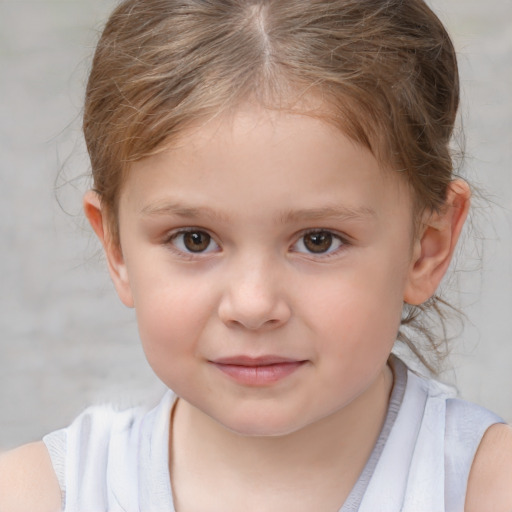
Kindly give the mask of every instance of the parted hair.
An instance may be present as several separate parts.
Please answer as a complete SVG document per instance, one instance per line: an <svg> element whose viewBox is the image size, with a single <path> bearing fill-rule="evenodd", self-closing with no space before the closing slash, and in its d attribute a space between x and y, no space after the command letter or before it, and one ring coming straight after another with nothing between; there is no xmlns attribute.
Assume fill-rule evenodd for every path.
<svg viewBox="0 0 512 512"><path fill-rule="evenodd" d="M459 100L459 85L456 55L450 38L441 22L423 0L123 0L112 13L98 41L86 90L83 129L91 162L94 185L108 218L110 236L113 243L120 244L117 220L118 202L125 173L129 172L130 164L168 148L187 130L248 101L257 102L266 108L297 111L305 106L304 98L319 99L324 108L300 113L318 116L333 124L358 143L370 149L383 166L401 174L413 191L416 214L443 209L447 188L454 175L450 146ZM425 314L437 313L436 322L443 326L442 299L435 297L420 307L404 305L403 323L423 333L436 353L444 339L436 337L424 321ZM399 336L428 368L433 368L423 350L400 330Z"/></svg>

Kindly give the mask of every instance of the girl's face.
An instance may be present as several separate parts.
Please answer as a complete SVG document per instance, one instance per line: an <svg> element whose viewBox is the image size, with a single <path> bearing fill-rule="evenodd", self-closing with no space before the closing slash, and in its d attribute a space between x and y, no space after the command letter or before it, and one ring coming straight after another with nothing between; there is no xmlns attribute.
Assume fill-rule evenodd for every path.
<svg viewBox="0 0 512 512"><path fill-rule="evenodd" d="M335 128L311 117L248 108L231 117L198 128L173 149L134 164L121 191L119 218L122 255L114 263L118 291L125 304L135 306L144 352L157 375L182 398L232 431L250 435L276 435L296 431L343 409L349 403L360 398L382 375L399 327L403 302L412 269L413 226L411 193L398 175L382 168L369 151L359 146Z"/></svg>

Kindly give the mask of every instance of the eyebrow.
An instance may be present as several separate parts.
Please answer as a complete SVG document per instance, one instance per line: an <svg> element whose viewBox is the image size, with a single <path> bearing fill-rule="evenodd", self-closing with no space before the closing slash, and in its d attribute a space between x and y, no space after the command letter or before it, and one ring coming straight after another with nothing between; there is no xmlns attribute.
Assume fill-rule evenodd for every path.
<svg viewBox="0 0 512 512"><path fill-rule="evenodd" d="M165 203L145 206L141 211L142 216L164 216L169 215L176 216L188 219L195 219L205 217L225 222L228 222L228 216L225 214L212 208L204 206L198 207L190 206L177 202L173 203Z"/></svg>
<svg viewBox="0 0 512 512"><path fill-rule="evenodd" d="M377 217L375 210L369 207L356 207L336 205L316 208L308 208L297 210L288 210L280 212L276 217L280 223L284 224L292 222L327 219L346 220L368 220ZM144 216L162 216L171 215L193 220L207 217L210 219L225 222L229 222L229 215L225 213L212 208L205 206L198 207L186 205L178 202L167 202L161 204L149 205L143 208L140 213Z"/></svg>
<svg viewBox="0 0 512 512"><path fill-rule="evenodd" d="M327 219L325 218L340 220L368 220L377 217L376 211L369 207L355 207L335 205L317 208L285 211L279 217L282 223L302 221L312 220Z"/></svg>

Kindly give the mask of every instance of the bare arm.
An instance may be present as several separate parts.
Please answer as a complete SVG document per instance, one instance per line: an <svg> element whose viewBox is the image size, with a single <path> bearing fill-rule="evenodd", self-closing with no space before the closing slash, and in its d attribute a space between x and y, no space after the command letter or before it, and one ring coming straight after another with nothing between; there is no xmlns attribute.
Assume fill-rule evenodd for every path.
<svg viewBox="0 0 512 512"><path fill-rule="evenodd" d="M57 512L61 510L61 493L58 481L53 469L49 455L44 443L39 442L26 445L0 455L0 512L9 512Z"/></svg>
<svg viewBox="0 0 512 512"><path fill-rule="evenodd" d="M490 427L484 436L476 454L469 477L465 508L465 512L479 512L483 511L504 512L512 512L512 426L498 424Z"/></svg>

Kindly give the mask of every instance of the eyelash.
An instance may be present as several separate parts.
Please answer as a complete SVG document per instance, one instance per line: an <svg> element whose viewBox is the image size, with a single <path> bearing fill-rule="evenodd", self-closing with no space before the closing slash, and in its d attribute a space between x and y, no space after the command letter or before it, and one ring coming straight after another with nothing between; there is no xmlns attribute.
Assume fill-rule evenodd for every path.
<svg viewBox="0 0 512 512"><path fill-rule="evenodd" d="M326 259L337 255L346 248L349 243L346 238L335 232L328 229L319 228L303 231L291 247L294 252L314 257L320 259ZM192 228L181 229L170 234L165 239L163 243L179 255L187 259L192 259L198 257L203 257L215 252L219 252L220 246L210 234L206 230L198 228ZM217 246L217 249L211 250L204 250L196 251L190 250L184 245L184 241L180 242L183 247L178 247L176 242L179 238L188 234L199 234L208 236L208 244L206 249L208 249L212 242ZM309 251L305 245L304 241L307 235L324 234L331 236L331 243L325 252L317 252ZM304 252L296 249L299 244L305 248ZM334 241L339 243L338 247L331 249Z"/></svg>
<svg viewBox="0 0 512 512"><path fill-rule="evenodd" d="M322 234L326 234L330 236L332 242L327 251L315 253L307 250L303 252L299 251L294 251L320 259L325 259L337 256L344 250L349 243L346 238L334 231L322 228L313 229L302 232L296 242L291 246L294 247L301 243L305 247L304 239L309 235ZM332 246L335 240L339 242L338 247L331 249Z"/></svg>
<svg viewBox="0 0 512 512"><path fill-rule="evenodd" d="M189 250L184 246L184 242L182 241L183 248L177 247L176 240L180 237L185 236L188 234L200 234L205 235L209 238L208 243L208 248L212 242L218 247L219 246L212 236L204 229L196 228L190 227L192 228L183 229L173 232L166 237L164 241L164 245L168 246L177 254L187 259L192 259L198 256L200 257L214 252L218 252L218 250L213 250L195 251Z"/></svg>

